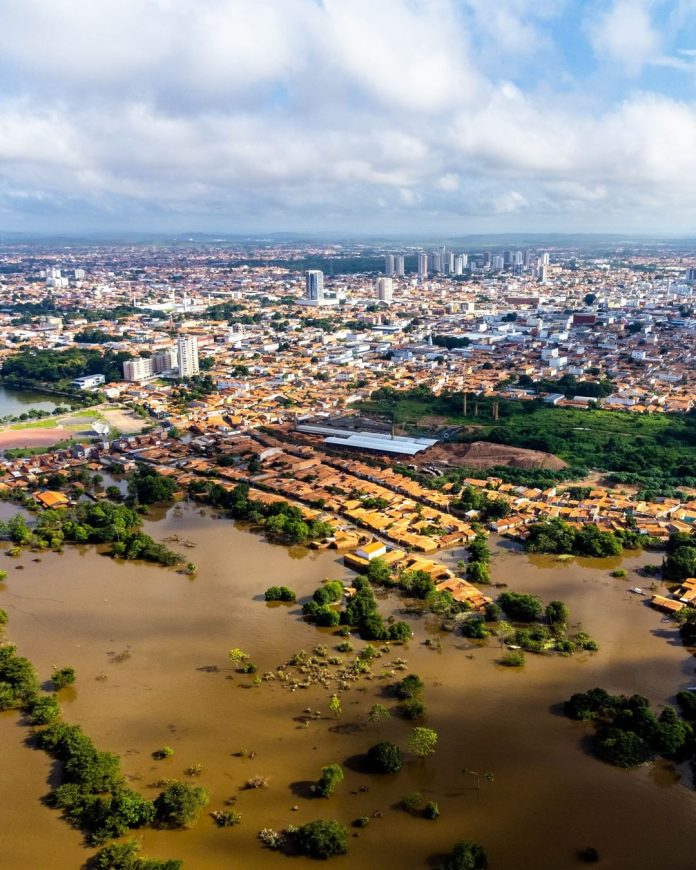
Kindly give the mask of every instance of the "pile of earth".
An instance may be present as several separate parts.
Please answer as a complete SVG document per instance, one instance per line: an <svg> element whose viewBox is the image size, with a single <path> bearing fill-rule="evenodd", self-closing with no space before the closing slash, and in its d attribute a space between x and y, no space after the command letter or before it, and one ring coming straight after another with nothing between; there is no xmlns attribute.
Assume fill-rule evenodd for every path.
<svg viewBox="0 0 696 870"><path fill-rule="evenodd" d="M418 465L433 465L466 466L474 468L484 468L496 466L502 466L518 468L559 470L565 468L567 464L553 454L483 441L468 443L439 443L414 457Z"/></svg>

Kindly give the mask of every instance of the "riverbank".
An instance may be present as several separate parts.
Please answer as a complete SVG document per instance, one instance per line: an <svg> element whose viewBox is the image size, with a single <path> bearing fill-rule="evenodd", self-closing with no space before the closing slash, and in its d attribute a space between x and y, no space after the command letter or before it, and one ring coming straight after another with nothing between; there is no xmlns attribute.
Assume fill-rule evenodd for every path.
<svg viewBox="0 0 696 870"><path fill-rule="evenodd" d="M644 553L602 561L578 559L564 565L547 556L527 556L508 542L492 539L492 579L513 589L567 602L572 622L597 638L601 652L573 657L529 656L522 669L502 669L496 639L478 642L435 632L427 619L400 613L404 601L391 594L380 595L380 612L409 620L416 638L374 662L374 678L341 694L343 713L338 720L328 714L329 693L318 686L292 693L276 681L254 686L253 677L237 674L226 658L231 646L245 650L263 675L297 652L324 643L334 656L340 638L302 622L297 605L270 605L260 600L264 589L279 582L296 590L300 604L325 577L349 577L335 553L279 548L188 502L169 509L161 520L147 520L144 531L159 540L175 535L196 547L180 550L199 565L195 581L154 566L112 562L90 548L66 547L64 554L26 552L17 560L3 559L9 577L0 586L0 605L10 613L11 638L46 678L54 664L75 666L78 682L60 694L66 720L81 724L99 747L119 753L132 786L152 797L150 784L163 777L185 778L184 769L201 763L203 772L191 781L210 790L212 811L234 796L243 823L221 831L205 815L194 829L176 834L143 831L144 854L184 859L187 870L217 870L232 863L257 868L280 868L288 860L262 848L255 835L262 827L280 828L322 817L349 823L361 815L371 819L333 867L381 866L386 870L423 867L460 837L481 842L497 870L573 870L576 850L592 844L609 866L652 870L655 854L669 854L673 868L689 867L696 841L693 829L696 796L672 765L662 762L625 773L587 756L582 741L592 730L552 712L568 695L600 684L611 691L645 694L653 704L666 704L692 679L694 661L678 642L676 627L627 591L636 581L635 569L660 556ZM54 870L73 870L88 857L77 834L39 802L47 791L44 755L32 752L12 735L26 732L15 713L1 715L0 728L7 733L6 775L0 782L1 866L39 866L50 848ZM412 724L396 717L379 726L367 723L367 712L373 703L395 706L380 672L399 656L425 681L426 724L440 736L437 753L423 762L409 757L401 773L384 778L362 773L351 760L381 739L404 745ZM304 784L317 778L321 766L334 762L342 763L347 777L330 800L304 798ZM396 807L403 796L416 791L441 804L438 822L412 818ZM11 784L25 767L29 770L20 790L27 808L16 831ZM269 776L269 788L244 792L244 781L255 774ZM480 792L462 768L494 773L494 783L482 780ZM173 758L155 762L150 754L164 744L174 748ZM322 718L304 727L303 710L322 709ZM629 570L622 581L608 575L618 564ZM650 818L637 839L634 819ZM298 857L291 865L310 868L314 863ZM352 637L356 653L366 644Z"/></svg>

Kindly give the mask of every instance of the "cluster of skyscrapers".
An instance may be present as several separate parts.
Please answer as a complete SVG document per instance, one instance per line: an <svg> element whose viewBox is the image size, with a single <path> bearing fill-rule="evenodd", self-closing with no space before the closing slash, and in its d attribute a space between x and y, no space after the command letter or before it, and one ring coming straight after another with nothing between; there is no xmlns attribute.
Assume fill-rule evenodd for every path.
<svg viewBox="0 0 696 870"><path fill-rule="evenodd" d="M515 274L541 269L549 264L549 253L538 254L534 251L519 251L506 250L500 253L485 252L471 259L467 253L455 253L443 247L429 253L422 252L417 255L417 275L422 281L431 275L461 276L467 271L499 272L508 271ZM404 255L386 254L384 272L387 277L401 277L405 276Z"/></svg>
<svg viewBox="0 0 696 870"><path fill-rule="evenodd" d="M388 277L396 276L397 277L405 277L405 257L401 255L386 254L385 259L385 275Z"/></svg>
<svg viewBox="0 0 696 870"><path fill-rule="evenodd" d="M534 272L542 282L546 282L549 263L549 253L538 254L534 251L518 251L506 250L500 253L485 252L470 259L469 254L451 252L444 246L435 251L417 253L417 280L426 280L430 275L461 276L466 272L477 273L481 272L488 273L509 272L514 275ZM385 254L384 276L377 279L375 286L377 301L389 304L393 301L393 279L406 277L405 254ZM305 272L305 297L300 300L301 304L312 306L336 305L340 301L333 294L325 295L323 271L314 269Z"/></svg>

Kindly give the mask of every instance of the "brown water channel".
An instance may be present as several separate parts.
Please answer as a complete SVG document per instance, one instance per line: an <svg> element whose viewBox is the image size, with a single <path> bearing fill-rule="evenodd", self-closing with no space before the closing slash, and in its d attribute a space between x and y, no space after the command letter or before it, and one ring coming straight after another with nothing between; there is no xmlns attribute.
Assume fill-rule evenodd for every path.
<svg viewBox="0 0 696 870"><path fill-rule="evenodd" d="M157 792L147 785L162 777L183 778L185 768L200 763L205 770L196 781L210 790L212 810L236 794L242 825L220 830L205 813L194 830L142 833L145 855L184 858L186 870L316 865L264 850L255 836L262 827L280 828L322 817L345 822L381 811L331 866L391 870L429 867L458 839L471 837L486 847L494 870L561 870L579 867L575 851L590 844L600 850L602 869L693 868L696 851L696 792L665 762L626 772L600 763L582 745L591 728L560 716L553 707L574 692L600 685L611 691L640 692L659 705L672 701L677 690L693 683L696 660L681 647L673 627L626 589L647 583L631 572L621 581L608 575L622 560L559 563L548 557L529 558L502 545L494 547L493 577L513 589L567 601L572 617L600 643L600 653L566 658L529 656L522 670L500 668L497 641L473 643L445 634L440 651L425 646L426 621L414 621L415 640L375 662L375 672L399 655L426 681L427 724L441 735L437 754L426 760L408 759L400 774L379 778L352 769L351 759L382 738L405 745L410 726L396 717L381 726L367 725L365 713L374 702L394 703L383 695L384 680L362 681L343 695L343 714L338 721L327 716L328 691L318 686L292 693L277 682L252 687L252 678L234 673L226 660L229 647L246 649L262 672L272 670L296 651L339 640L302 622L295 607L267 605L257 597L268 584L285 583L308 596L322 578L348 576L334 553L291 553L186 505L147 527L158 540L175 533L197 545L182 551L200 567L195 581L160 567L116 563L90 549L67 548L63 555L26 553L17 561L2 559L9 576L0 587L0 605L10 613L9 637L47 678L53 665L73 664L79 674L76 686L61 693L66 720L80 724L100 748L118 752L131 782L151 797ZM77 870L88 856L78 833L41 804L51 767L47 756L22 744L28 733L14 712L0 715L3 761L0 788L0 866L4 870ZM318 777L321 765L343 762L347 777L330 800L306 798L301 784ZM394 806L415 789L440 803L442 816L436 821L412 818ZM271 777L268 790L241 791L244 781L257 773ZM322 708L326 716L304 729L298 720L305 707ZM493 784L482 779L480 792L462 768L494 773ZM153 762L151 752L166 743L176 751L172 759ZM629 570L657 558L642 554L622 561ZM391 597L380 603L385 614L400 605ZM256 752L253 759L236 755L241 749Z"/></svg>

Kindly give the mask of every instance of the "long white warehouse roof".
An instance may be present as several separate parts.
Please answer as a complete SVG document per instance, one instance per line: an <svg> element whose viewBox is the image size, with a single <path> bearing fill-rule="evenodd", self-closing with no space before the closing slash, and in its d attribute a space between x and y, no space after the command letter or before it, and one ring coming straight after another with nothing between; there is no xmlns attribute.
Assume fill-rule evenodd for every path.
<svg viewBox="0 0 696 870"><path fill-rule="evenodd" d="M437 443L437 439L411 438L400 436L393 437L374 433L352 433L347 436L330 436L325 439L325 444L346 447L351 447L361 449L368 449L377 451L413 455L427 449Z"/></svg>

